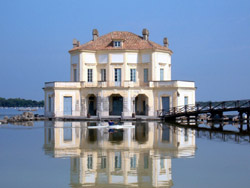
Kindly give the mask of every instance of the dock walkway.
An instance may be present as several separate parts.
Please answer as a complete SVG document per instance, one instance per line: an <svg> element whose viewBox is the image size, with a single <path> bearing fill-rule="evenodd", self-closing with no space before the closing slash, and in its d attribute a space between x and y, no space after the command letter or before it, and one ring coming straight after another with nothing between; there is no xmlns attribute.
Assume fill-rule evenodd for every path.
<svg viewBox="0 0 250 188"><path fill-rule="evenodd" d="M161 117L153 116L138 116L138 115L134 117L129 117L113 116L101 117L101 118L97 116L91 116L90 118L86 117L78 116L66 116L53 118L53 119L61 121L100 121L98 120L106 121L111 120L128 121L161 121Z"/></svg>
<svg viewBox="0 0 250 188"><path fill-rule="evenodd" d="M236 100L234 101L228 101L214 102L198 103L195 105L187 105L175 107L172 108L167 111L162 110L158 112L160 118L167 120L173 120L179 117L185 116L189 119L195 117L196 121L199 114L209 114L212 119L216 117L223 118L223 112L235 111L238 112L239 119L243 120L243 114L247 115L248 124L249 123L250 109L250 100Z"/></svg>

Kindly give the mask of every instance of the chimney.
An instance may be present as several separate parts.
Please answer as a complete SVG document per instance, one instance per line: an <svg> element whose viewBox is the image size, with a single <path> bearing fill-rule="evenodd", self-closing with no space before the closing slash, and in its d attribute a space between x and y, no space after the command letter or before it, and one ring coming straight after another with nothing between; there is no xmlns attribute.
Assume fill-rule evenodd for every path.
<svg viewBox="0 0 250 188"><path fill-rule="evenodd" d="M163 40L164 47L168 48L169 44L168 42L168 38L166 36Z"/></svg>
<svg viewBox="0 0 250 188"><path fill-rule="evenodd" d="M80 46L80 42L75 39L73 39L73 48L78 47Z"/></svg>
<svg viewBox="0 0 250 188"><path fill-rule="evenodd" d="M93 37L93 41L97 40L97 39L99 35L98 30L97 29L93 29L92 32Z"/></svg>
<svg viewBox="0 0 250 188"><path fill-rule="evenodd" d="M143 38L143 40L148 40L149 35L149 31L148 30L144 28L142 32Z"/></svg>

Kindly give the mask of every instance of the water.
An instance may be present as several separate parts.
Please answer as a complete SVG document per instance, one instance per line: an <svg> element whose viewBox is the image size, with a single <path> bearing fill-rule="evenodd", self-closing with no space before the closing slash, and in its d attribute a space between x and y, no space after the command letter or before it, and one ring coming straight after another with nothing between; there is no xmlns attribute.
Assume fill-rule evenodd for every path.
<svg viewBox="0 0 250 188"><path fill-rule="evenodd" d="M18 108L6 108L0 107L0 119L2 119L6 116L11 117L17 115L19 115L23 113L23 111L18 111ZM42 108L38 108L38 110L36 111L31 111L32 113L42 115L44 114L44 109Z"/></svg>
<svg viewBox="0 0 250 188"><path fill-rule="evenodd" d="M250 165L249 161L250 153L250 149L249 136L238 136L234 134L224 135L217 132L211 132L204 130L198 131L155 122L141 123L135 124L135 128L128 128L121 130L116 130L112 133L105 128L101 129L88 129L87 126L96 123L90 122L53 122L49 121L45 122L34 122L33 126L0 125L0 187L105 187L249 187L250 181L249 177L250 171ZM134 124L131 122L127 122L127 125Z"/></svg>

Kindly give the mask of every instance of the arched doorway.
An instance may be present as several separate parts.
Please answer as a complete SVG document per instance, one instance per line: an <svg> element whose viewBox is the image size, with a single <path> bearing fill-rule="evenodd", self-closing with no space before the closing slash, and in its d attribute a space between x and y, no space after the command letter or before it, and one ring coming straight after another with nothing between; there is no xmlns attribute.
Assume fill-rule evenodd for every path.
<svg viewBox="0 0 250 188"><path fill-rule="evenodd" d="M122 115L123 109L123 97L121 95L117 94L112 94L109 98L109 114L112 115Z"/></svg>
<svg viewBox="0 0 250 188"><path fill-rule="evenodd" d="M148 115L148 97L144 94L139 94L135 99L135 114L138 115Z"/></svg>
<svg viewBox="0 0 250 188"><path fill-rule="evenodd" d="M97 104L97 100L94 94L90 94L92 95L88 95L87 100L88 98L88 104L87 102L88 106L88 114L92 115L96 115Z"/></svg>

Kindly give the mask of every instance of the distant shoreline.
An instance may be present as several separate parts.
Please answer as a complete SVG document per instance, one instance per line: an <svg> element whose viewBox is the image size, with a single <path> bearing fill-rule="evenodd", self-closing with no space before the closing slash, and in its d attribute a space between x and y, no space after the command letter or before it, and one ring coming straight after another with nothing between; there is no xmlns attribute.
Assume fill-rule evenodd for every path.
<svg viewBox="0 0 250 188"><path fill-rule="evenodd" d="M44 101L29 100L18 98L11 98L7 99L3 98L0 97L0 108L7 108L5 107L10 108L37 108L44 107Z"/></svg>

